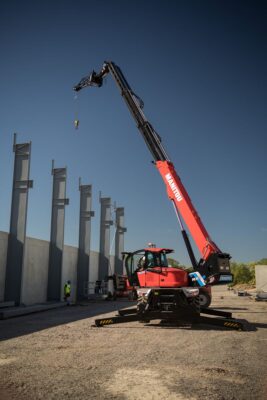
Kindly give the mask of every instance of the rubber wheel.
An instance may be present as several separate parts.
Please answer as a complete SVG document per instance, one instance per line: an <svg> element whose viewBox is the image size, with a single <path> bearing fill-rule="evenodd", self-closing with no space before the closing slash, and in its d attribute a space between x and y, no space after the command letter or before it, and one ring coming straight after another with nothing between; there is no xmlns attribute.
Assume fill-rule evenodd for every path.
<svg viewBox="0 0 267 400"><path fill-rule="evenodd" d="M136 301L138 297L137 294L136 290L132 290L134 291L130 291L128 295L128 300L132 301Z"/></svg>
<svg viewBox="0 0 267 400"><path fill-rule="evenodd" d="M189 298L188 301L189 306L193 309L193 311L197 313L198 315L200 312L200 297L199 295L192 298Z"/></svg>
<svg viewBox="0 0 267 400"><path fill-rule="evenodd" d="M210 294L204 293L203 292L199 294L199 297L200 307L204 308L208 308L211 303L211 297L208 295Z"/></svg>

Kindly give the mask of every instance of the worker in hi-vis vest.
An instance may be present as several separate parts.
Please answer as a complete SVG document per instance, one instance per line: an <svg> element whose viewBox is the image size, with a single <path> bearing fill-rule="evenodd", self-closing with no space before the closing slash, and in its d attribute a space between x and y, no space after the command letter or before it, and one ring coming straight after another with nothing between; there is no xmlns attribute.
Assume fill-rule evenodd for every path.
<svg viewBox="0 0 267 400"><path fill-rule="evenodd" d="M71 283L68 279L67 283L65 283L64 288L64 301L68 302L67 303L68 306L70 303L69 301L71 293Z"/></svg>

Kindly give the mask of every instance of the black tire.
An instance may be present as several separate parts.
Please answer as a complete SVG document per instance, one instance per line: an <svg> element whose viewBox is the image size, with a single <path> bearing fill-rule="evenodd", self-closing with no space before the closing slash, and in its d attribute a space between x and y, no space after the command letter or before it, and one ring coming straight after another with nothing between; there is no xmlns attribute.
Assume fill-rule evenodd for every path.
<svg viewBox="0 0 267 400"><path fill-rule="evenodd" d="M137 304L137 313L139 314L144 312L147 304L147 302L142 298L140 299L139 297Z"/></svg>
<svg viewBox="0 0 267 400"><path fill-rule="evenodd" d="M198 314L200 313L200 302L199 295L188 299L188 303L193 310Z"/></svg>
<svg viewBox="0 0 267 400"><path fill-rule="evenodd" d="M136 290L133 290L129 292L128 296L128 300L132 301L136 301L138 299L137 292Z"/></svg>
<svg viewBox="0 0 267 400"><path fill-rule="evenodd" d="M202 308L208 308L210 306L211 302L211 297L208 293L204 292L200 292L199 295L199 300L201 309Z"/></svg>

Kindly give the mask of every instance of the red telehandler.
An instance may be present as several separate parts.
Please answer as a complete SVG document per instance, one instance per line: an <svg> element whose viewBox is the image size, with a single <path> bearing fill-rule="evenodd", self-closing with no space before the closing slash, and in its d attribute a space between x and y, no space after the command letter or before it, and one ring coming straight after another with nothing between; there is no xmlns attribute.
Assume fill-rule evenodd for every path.
<svg viewBox="0 0 267 400"><path fill-rule="evenodd" d="M180 226L182 235L195 273L190 274L186 271L168 266L167 255L173 250L151 247L133 252L124 253L124 260L129 284L137 289L138 298L137 309L119 310L119 316L95 320L96 326L133 321L148 321L158 319L167 322L205 323L224 326L235 329L243 329L242 323L233 319L232 313L199 307L199 292L204 293L197 283L204 277L208 285L232 282L232 276L230 269L230 255L221 251L211 239L198 214L192 203L190 198L164 148L160 137L146 117L143 111L143 102L132 90L121 70L114 62L109 61L104 63L100 73L93 71L79 82L73 89L77 92L84 88L92 86L101 87L105 76L110 73L114 79L130 111L145 142L153 157L153 162L158 170L166 186L168 196L172 203ZM202 258L197 262L188 236L183 224L183 220L187 226L199 250ZM221 318L210 318L200 314L210 314Z"/></svg>

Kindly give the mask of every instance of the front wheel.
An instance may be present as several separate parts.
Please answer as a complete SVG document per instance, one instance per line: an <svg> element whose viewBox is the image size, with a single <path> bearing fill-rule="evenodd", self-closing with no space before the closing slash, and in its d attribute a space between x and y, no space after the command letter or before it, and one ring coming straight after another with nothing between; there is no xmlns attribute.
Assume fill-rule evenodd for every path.
<svg viewBox="0 0 267 400"><path fill-rule="evenodd" d="M211 297L208 293L202 292L201 293L200 291L199 296L200 307L204 308L208 308L210 306L211 302Z"/></svg>

